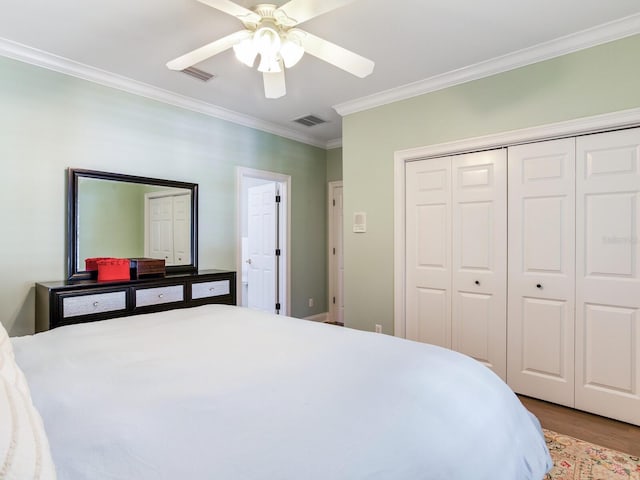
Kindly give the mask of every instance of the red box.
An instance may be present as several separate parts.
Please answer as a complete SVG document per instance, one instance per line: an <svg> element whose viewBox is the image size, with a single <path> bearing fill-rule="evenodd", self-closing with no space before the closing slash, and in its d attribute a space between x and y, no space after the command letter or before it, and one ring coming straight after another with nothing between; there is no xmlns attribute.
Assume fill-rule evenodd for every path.
<svg viewBox="0 0 640 480"><path fill-rule="evenodd" d="M98 274L98 281L107 281L130 280L130 264L129 259L109 258L101 258L97 260Z"/></svg>
<svg viewBox="0 0 640 480"><path fill-rule="evenodd" d="M85 261L85 270L88 271L93 271L97 272L98 268L98 264L97 262L101 260L109 260L113 258L111 257L96 257L92 258L87 258Z"/></svg>

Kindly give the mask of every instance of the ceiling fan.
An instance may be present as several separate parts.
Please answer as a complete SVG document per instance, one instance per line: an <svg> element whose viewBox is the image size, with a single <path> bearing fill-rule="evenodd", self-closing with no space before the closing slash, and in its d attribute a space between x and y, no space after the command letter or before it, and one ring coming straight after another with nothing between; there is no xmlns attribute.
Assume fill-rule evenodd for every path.
<svg viewBox="0 0 640 480"><path fill-rule="evenodd" d="M252 68L258 55L260 55L258 71L262 72L265 96L272 99L284 96L286 92L284 68L291 68L301 59L305 52L361 78L365 77L373 72L374 62L357 54L295 27L300 24L322 14L353 2L355 0L292 0L279 7L272 4L258 4L250 10L229 0L197 0L203 3L238 18L244 25L244 29L221 38L168 62L168 69L181 71L233 47L236 57L247 66Z"/></svg>

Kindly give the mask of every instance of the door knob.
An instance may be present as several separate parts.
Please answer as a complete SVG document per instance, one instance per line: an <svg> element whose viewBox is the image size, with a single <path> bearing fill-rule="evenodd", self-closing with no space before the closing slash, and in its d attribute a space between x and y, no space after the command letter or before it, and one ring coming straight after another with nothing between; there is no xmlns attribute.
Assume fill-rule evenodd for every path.
<svg viewBox="0 0 640 480"><path fill-rule="evenodd" d="M252 264L252 260L250 258L246 260L246 263L250 265Z"/></svg>

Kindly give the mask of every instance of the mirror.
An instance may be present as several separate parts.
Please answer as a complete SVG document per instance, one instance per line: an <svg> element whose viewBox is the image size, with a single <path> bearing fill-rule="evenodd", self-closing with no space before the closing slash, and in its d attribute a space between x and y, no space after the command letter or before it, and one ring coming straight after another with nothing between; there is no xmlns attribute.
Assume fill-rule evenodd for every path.
<svg viewBox="0 0 640 480"><path fill-rule="evenodd" d="M136 258L164 258L167 272L185 272L197 270L197 184L104 172L69 168L68 173L68 278L72 280L93 278L91 274L85 267L85 259L97 257Z"/></svg>

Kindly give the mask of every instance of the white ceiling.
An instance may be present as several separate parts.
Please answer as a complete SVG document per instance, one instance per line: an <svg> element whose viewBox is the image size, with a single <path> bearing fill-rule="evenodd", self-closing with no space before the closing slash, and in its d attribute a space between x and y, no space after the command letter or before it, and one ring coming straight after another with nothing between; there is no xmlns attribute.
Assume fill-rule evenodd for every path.
<svg viewBox="0 0 640 480"><path fill-rule="evenodd" d="M376 63L373 75L360 79L308 55L286 73L287 96L272 101L264 98L261 74L239 63L229 50L196 66L217 76L206 83L166 68L166 61L242 28L238 20L195 0L20 0L0 0L0 54L17 58L219 116L321 146L337 146L341 137L341 118L333 106L344 113L453 83L484 75L594 44L640 32L640 0L360 0L301 24L301 28L371 59ZM327 124L310 127L297 125L291 120L311 113L328 120ZM252 0L236 0L249 9L258 2Z"/></svg>

